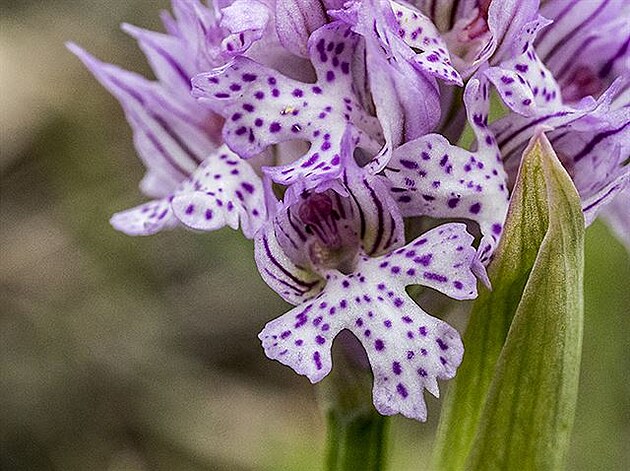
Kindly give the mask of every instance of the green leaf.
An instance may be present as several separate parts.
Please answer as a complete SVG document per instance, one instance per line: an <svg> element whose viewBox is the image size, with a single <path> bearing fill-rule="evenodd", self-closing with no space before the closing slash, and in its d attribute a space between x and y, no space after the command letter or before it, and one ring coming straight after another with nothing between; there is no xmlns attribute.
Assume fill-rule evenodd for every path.
<svg viewBox="0 0 630 471"><path fill-rule="evenodd" d="M512 198L503 236L489 270L493 291L483 290L474 305L464 339L466 351L463 363L445 401L434 456L434 468L440 470L483 469L557 469L562 466L573 420L577 394L583 318L583 258L584 224L579 197L570 179L543 134L534 138L525 152Z"/></svg>

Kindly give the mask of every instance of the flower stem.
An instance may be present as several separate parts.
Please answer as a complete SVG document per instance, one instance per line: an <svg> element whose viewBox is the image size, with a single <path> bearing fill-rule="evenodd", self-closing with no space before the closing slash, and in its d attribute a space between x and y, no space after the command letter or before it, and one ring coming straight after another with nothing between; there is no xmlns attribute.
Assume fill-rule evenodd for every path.
<svg viewBox="0 0 630 471"><path fill-rule="evenodd" d="M325 469L329 471L361 470L370 471L380 471L385 469L386 453L386 437L388 418L377 413L372 404L371 395L372 377L370 371L356 362L351 352L342 345L339 352L335 354L336 362L332 373L322 384L320 391L327 422L326 463Z"/></svg>

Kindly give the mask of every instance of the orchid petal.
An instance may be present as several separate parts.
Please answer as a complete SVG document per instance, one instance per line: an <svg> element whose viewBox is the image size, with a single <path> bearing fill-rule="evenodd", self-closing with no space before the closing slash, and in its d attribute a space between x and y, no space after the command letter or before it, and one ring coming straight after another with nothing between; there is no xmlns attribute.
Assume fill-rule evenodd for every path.
<svg viewBox="0 0 630 471"><path fill-rule="evenodd" d="M276 3L275 19L276 23L276 29L280 42L286 49L295 54L302 57L308 58L308 40L312 33L327 22L326 5L321 0L278 0Z"/></svg>
<svg viewBox="0 0 630 471"><path fill-rule="evenodd" d="M170 202L168 198L155 200L125 211L114 214L110 220L111 225L117 230L131 236L145 236L155 234L163 230L172 229L178 225L178 221L171 209Z"/></svg>
<svg viewBox="0 0 630 471"><path fill-rule="evenodd" d="M444 322L432 317L423 311L405 292L405 286L412 284L430 286L458 299L469 299L476 296L476 280L470 269L475 256L471 243L473 237L466 233L464 224L449 224L434 229L396 252L374 259L362 257L355 273L349 275L333 272L328 276L327 285L319 296L306 304L297 307L267 325L259 335L267 356L293 368L297 373L307 376L311 382L318 382L330 372L332 366L331 347L334 338L343 329L348 329L361 341L367 353L374 375L374 403L379 412L386 415L400 413L411 418L426 420L427 413L423 395L423 388L438 396L437 379L451 379L462 359L463 347L457 331Z"/></svg>
<svg viewBox="0 0 630 471"><path fill-rule="evenodd" d="M204 161L172 199L172 209L175 215L183 224L194 229L205 231L217 230L227 225L238 230L239 224L246 238L253 238L255 233L265 220L266 212L262 182L249 163L241 159L224 146Z"/></svg>
<svg viewBox="0 0 630 471"><path fill-rule="evenodd" d="M275 182L288 185L299 181L308 187L313 187L320 181L338 176L341 172L341 154L352 154L352 148L343 148L342 143L347 129L352 129L353 139L349 146L365 145L376 151L381 147L368 136L381 131L377 121L362 110L353 93L350 65L358 38L347 28L337 22L320 28L310 37L309 50L318 78L316 84L305 84L288 78L245 57L237 57L229 66L210 73L199 75L193 79L193 94L227 118L222 134L228 146L242 157L249 158L259 153L270 145L289 140L308 140L311 144L309 152L291 164L266 169Z"/></svg>
<svg viewBox="0 0 630 471"><path fill-rule="evenodd" d="M428 215L443 218L461 217L477 221L484 236L480 245L480 252L483 259L487 259L495 248L502 230L503 221L507 210L508 194L506 184L506 176L496 142L487 125L489 94L487 80L472 78L465 89L465 100L468 117L477 138L477 151L471 152L452 145L442 136L435 133L407 143L397 149L385 171L392 183L392 193L399 204L404 216Z"/></svg>
<svg viewBox="0 0 630 471"><path fill-rule="evenodd" d="M488 69L485 73L495 86L505 104L514 112L527 116L531 116L540 113L539 109L554 109L562 106L560 89L553 76L538 57L533 47L533 43L539 30L549 24L549 20L540 17L525 24L521 32L512 47L513 57L501 62L500 66Z"/></svg>
<svg viewBox="0 0 630 471"><path fill-rule="evenodd" d="M627 193L630 186L630 167L626 166L620 173L618 177L615 178L599 191L583 201L582 205L585 218L585 224L588 226L594 221L602 209L624 193ZM629 214L628 208L620 213ZM625 199L627 200L627 195Z"/></svg>
<svg viewBox="0 0 630 471"><path fill-rule="evenodd" d="M118 99L133 130L136 150L150 173L159 176L160 180L168 185L168 191L173 191L177 185L192 173L207 153L216 147L209 134L207 121L213 119L206 111L192 103L187 106L177 97L167 92L157 83L151 82L136 74L99 61L77 46L72 44L67 47L79 57L98 80L106 88Z"/></svg>
<svg viewBox="0 0 630 471"><path fill-rule="evenodd" d="M414 58L413 62L415 66L449 84L463 86L462 79L451 63L447 47L434 24L419 10L410 5L389 0L398 28L398 35L408 46L418 52Z"/></svg>
<svg viewBox="0 0 630 471"><path fill-rule="evenodd" d="M630 6L623 0L594 0L586 2L575 0L551 0L543 3L540 10L540 14L554 22L539 34L536 44L536 50L543 61L554 73L558 73L569 62L599 61L598 57L584 55L584 49L592 40L593 35L598 35L606 24L619 18L624 18L626 22L625 32L621 37L628 36L627 18Z"/></svg>
<svg viewBox="0 0 630 471"><path fill-rule="evenodd" d="M317 279L321 282L330 268L342 265L354 265L359 250L371 256L377 256L395 249L404 243L404 225L396 203L391 197L383 177L370 175L355 167L350 167L338 183L330 187L324 186L294 196L295 188L290 188L286 195L284 204L270 223L265 226L256 242L257 262L262 275L269 285L288 301L297 304L313 297L319 291L305 290L305 285ZM273 260L288 260L281 265L285 267L290 263L290 270L302 283L292 279L289 274L280 269L268 269L274 266ZM274 252L276 247L282 254Z"/></svg>
<svg viewBox="0 0 630 471"><path fill-rule="evenodd" d="M227 29L230 33L222 42L222 47L227 57L234 57L242 54L250 48L253 43L262 38L265 29L270 19L270 10L264 3L253 0L236 0L230 5L221 10L222 16L220 24L221 27Z"/></svg>
<svg viewBox="0 0 630 471"><path fill-rule="evenodd" d="M626 249L630 252L630 184L625 189L618 194L615 199L602 210L600 214L601 216L609 226L620 241L625 245Z"/></svg>
<svg viewBox="0 0 630 471"><path fill-rule="evenodd" d="M279 242L279 238L283 237L281 230L288 227L273 223L264 226L257 234L255 240L255 258L260 273L265 282L285 300L293 304L299 304L313 297L319 293L325 284L323 279L309 268L300 265L293 262ZM283 235L285 240L287 236Z"/></svg>
<svg viewBox="0 0 630 471"><path fill-rule="evenodd" d="M166 88L171 91L181 91L181 99L190 101L190 80L197 72L194 62L188 53L186 46L179 38L164 34L150 31L127 24L123 24L122 29L137 40L140 47L147 58L155 75Z"/></svg>

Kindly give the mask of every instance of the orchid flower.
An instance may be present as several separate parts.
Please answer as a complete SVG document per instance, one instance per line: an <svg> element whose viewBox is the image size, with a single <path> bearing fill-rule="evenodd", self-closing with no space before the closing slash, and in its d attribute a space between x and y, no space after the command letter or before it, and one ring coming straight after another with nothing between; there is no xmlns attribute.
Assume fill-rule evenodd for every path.
<svg viewBox="0 0 630 471"><path fill-rule="evenodd" d="M422 393L425 388L435 395L439 394L437 380L453 378L462 358L463 348L457 331L444 322L429 315L413 301L405 291L406 286L416 284L431 287L455 299L470 299L476 296L476 279L472 272L475 256L471 235L466 232L465 225L456 223L441 225L403 246L402 219L382 177L371 177L349 169L343 176L340 188L305 192L281 207L276 215L258 234L256 240L256 260L263 277L274 290L297 307L268 324L259 335L267 356L289 366L315 383L324 378L332 370L331 344L341 330L348 329L359 339L366 351L374 375L373 402L381 415L399 414L426 421L427 413Z"/></svg>
<svg viewBox="0 0 630 471"><path fill-rule="evenodd" d="M99 81L118 99L133 130L135 149L148 170L140 189L154 200L111 217L112 226L130 235L147 235L182 225L207 232L229 226L254 239L256 264L264 281L295 308L266 325L259 336L267 355L317 383L332 370L331 343L342 330L349 330L363 344L373 375L373 401L379 413L427 420L424 389L438 396L438 379L452 379L462 361L464 348L457 330L423 310L405 291L410 284L428 287L458 301L477 297L477 278L489 286L485 269L504 236L511 186L523 149L540 124L546 126L548 136L580 194L587 225L600 211L627 240L629 230L630 78L628 8L622 0L572 1L424 0L216 0L211 7L194 0L172 0L173 14L163 13L164 34L124 25L148 58L156 81L97 60L74 44L69 46ZM430 216L441 225L411 240L405 239L404 220ZM494 91L505 108L504 117L489 123L490 102ZM471 148L457 145L466 121L476 139ZM469 221L477 240L460 221Z"/></svg>
<svg viewBox="0 0 630 471"><path fill-rule="evenodd" d="M220 117L197 103L190 95L190 78L202 69L219 65L237 51L244 52L260 35L259 31L266 21L252 25L250 30L239 28L238 21L230 20L229 11L237 7L238 2L225 10L220 24L212 10L195 1L175 0L173 4L176 20L166 13L164 19L169 34L156 33L127 25L123 28L138 40L158 80L150 81L139 75L99 61L74 44L68 45L101 83L118 99L133 130L136 149L148 171L140 186L144 193L157 199L113 216L111 222L114 227L130 235L148 235L178 226L181 222L195 229L212 230L228 225L236 229L240 222L246 236L251 237L264 219L265 211L261 180L250 165L220 145ZM235 46L241 35L245 38L239 46Z"/></svg>

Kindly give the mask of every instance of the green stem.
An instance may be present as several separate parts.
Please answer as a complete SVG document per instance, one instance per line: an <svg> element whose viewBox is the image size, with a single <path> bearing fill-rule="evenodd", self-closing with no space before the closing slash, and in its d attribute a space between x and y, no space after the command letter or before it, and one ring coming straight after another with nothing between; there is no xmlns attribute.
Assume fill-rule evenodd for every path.
<svg viewBox="0 0 630 471"><path fill-rule="evenodd" d="M335 355L336 362L333 372L322 384L320 394L325 411L327 426L326 457L326 470L331 471L359 470L366 471L381 471L385 469L386 451L386 437L388 418L377 413L372 404L371 395L372 378L369 371L355 364L344 355L343 348L339 348Z"/></svg>

